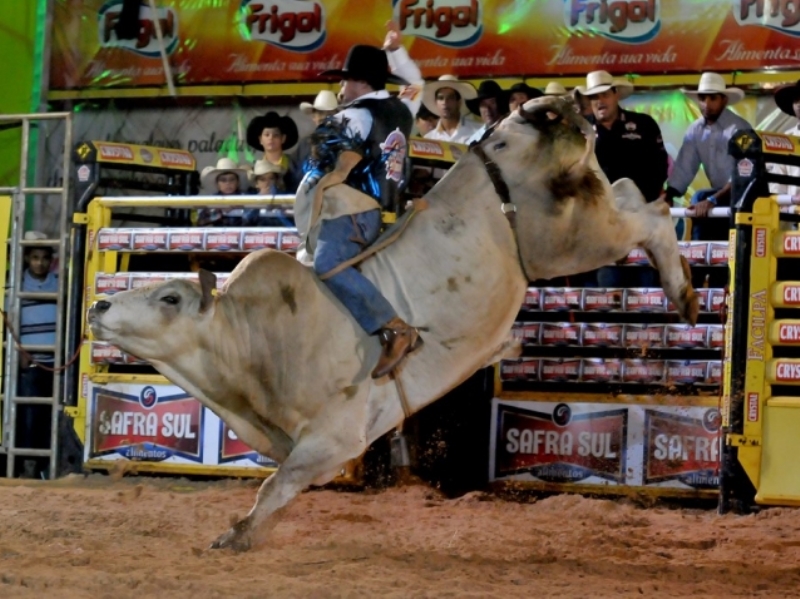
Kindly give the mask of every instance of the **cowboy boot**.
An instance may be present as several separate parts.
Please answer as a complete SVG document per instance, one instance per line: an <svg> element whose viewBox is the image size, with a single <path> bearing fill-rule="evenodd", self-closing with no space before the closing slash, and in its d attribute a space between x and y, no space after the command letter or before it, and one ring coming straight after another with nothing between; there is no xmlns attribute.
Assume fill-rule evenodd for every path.
<svg viewBox="0 0 800 599"><path fill-rule="evenodd" d="M373 379L381 378L394 370L408 353L413 351L422 345L423 341L417 329L411 326L398 317L394 317L382 327L379 333L380 342L383 347L383 351L372 374Z"/></svg>

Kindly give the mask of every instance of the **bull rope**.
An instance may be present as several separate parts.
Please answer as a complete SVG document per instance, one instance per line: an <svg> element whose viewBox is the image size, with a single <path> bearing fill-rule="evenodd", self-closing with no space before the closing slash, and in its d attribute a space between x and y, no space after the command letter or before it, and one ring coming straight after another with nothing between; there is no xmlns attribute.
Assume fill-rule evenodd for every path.
<svg viewBox="0 0 800 599"><path fill-rule="evenodd" d="M0 313L7 328L11 334L19 353L29 358L31 364L48 372L57 373L64 371L72 365L80 356L81 349L86 339L85 336L79 344L74 353L66 363L59 367L55 368L47 365L34 359L32 354L22 347L22 343L17 333L10 322L7 314L4 310L0 309Z"/></svg>
<svg viewBox="0 0 800 599"><path fill-rule="evenodd" d="M396 228L391 234L381 241L372 245L354 257L341 263L327 272L319 276L320 280L324 281L332 277L346 269L358 264L397 241L405 230L412 219L416 214L428 208L428 202L423 198L412 200L413 208L408 212L408 216L398 224Z"/></svg>

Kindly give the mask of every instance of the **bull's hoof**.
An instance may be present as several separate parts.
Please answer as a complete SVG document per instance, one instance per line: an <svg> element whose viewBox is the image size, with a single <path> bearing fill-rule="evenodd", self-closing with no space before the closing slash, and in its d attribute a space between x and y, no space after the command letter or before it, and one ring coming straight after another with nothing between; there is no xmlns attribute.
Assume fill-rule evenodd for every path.
<svg viewBox="0 0 800 599"><path fill-rule="evenodd" d="M210 549L231 549L236 552L245 552L251 550L252 544L246 521L240 521L210 544Z"/></svg>

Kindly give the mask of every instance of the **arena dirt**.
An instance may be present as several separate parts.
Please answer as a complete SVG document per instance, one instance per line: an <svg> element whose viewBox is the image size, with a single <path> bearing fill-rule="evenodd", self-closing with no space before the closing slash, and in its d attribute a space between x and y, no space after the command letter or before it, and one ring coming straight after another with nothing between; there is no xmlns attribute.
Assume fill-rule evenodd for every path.
<svg viewBox="0 0 800 599"><path fill-rule="evenodd" d="M476 492L457 499L445 499L424 485L371 493L328 490L306 492L290 506L266 547L242 555L205 549L215 536L226 529L231 518L247 513L257 489L253 482L194 483L176 479L128 478L114 481L105 476L77 477L51 483L0 481L0 597L143 599L151 597L203 598L454 597L794 597L800 595L800 510L773 508L746 517L718 515L712 510L641 507L626 499L609 500L560 495L521 504Z"/></svg>

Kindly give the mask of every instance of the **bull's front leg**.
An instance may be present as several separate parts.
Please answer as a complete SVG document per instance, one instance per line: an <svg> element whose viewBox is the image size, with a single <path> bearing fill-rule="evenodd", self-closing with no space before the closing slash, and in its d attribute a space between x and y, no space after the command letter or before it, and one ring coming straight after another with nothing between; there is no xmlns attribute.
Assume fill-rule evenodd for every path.
<svg viewBox="0 0 800 599"><path fill-rule="evenodd" d="M365 448L365 444L353 443L343 443L341 439L320 435L318 431L300 440L278 470L263 483L258 492L255 504L246 517L239 521L211 544L211 549L230 548L236 551L246 551L263 543L267 538L269 533L279 520L282 511L290 501L311 484L325 484L334 478L347 461L360 455Z"/></svg>

